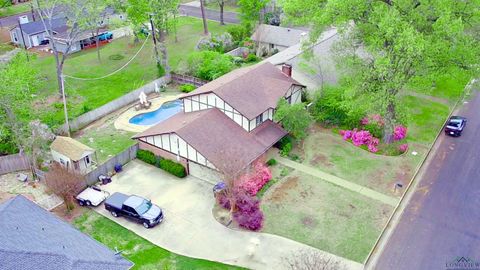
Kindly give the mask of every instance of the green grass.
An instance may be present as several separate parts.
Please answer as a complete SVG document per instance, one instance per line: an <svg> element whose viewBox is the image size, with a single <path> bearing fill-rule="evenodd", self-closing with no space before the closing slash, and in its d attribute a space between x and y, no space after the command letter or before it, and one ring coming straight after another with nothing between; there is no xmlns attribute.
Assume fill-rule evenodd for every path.
<svg viewBox="0 0 480 270"><path fill-rule="evenodd" d="M419 97L411 96L403 96L401 102L409 110L408 133L407 140L414 142L421 143L428 146L432 143L447 117L449 113L449 107L446 105Z"/></svg>
<svg viewBox="0 0 480 270"><path fill-rule="evenodd" d="M131 261L136 265L131 269L219 269L242 269L237 267L223 264L216 262L182 256L171 252L155 245L125 228L93 211L87 211L81 216L77 218L73 221L73 225L81 231L89 235L113 250L117 248L122 251L122 255Z"/></svg>
<svg viewBox="0 0 480 270"><path fill-rule="evenodd" d="M300 146L295 146L292 154L299 155L303 164L320 170L352 182L392 196L399 196L399 193L394 194L393 187L396 182L403 182L405 187L408 184L418 164L423 156L426 152L426 147L422 145L416 144L410 145L409 153L401 156L384 156L371 153L343 140L341 136L337 133L333 133L328 129L321 129L316 126L310 130L309 135L304 142L303 151ZM412 156L411 151L418 151L418 156Z"/></svg>
<svg viewBox="0 0 480 270"><path fill-rule="evenodd" d="M464 88L471 78L475 76L471 72L452 67L451 69L447 71L442 74L436 75L434 84L430 81L428 77L422 77L411 83L411 88L412 88L419 92L436 97L448 99L452 104L456 102L458 98L463 94Z"/></svg>
<svg viewBox="0 0 480 270"><path fill-rule="evenodd" d="M2 55L7 52L13 50L14 48L13 46L7 43L0 43L0 55Z"/></svg>
<svg viewBox="0 0 480 270"><path fill-rule="evenodd" d="M0 9L0 17L4 17L13 15L17 14L31 11L31 7L29 3L20 3L18 4L9 6L9 7L4 8Z"/></svg>
<svg viewBox="0 0 480 270"><path fill-rule="evenodd" d="M135 59L126 68L112 76L101 80L85 81L67 78L65 84L70 118L74 118L88 111L101 106L161 76L164 73L157 68L151 39L148 39L144 48ZM133 44L133 37L126 37L115 40L111 43L101 48L101 63L97 58L96 48L73 54L65 63L64 74L84 78L93 78L106 75L123 66L140 48L143 41L138 44ZM39 73L43 79L42 84L36 94L35 107L40 113L38 115L43 122L53 127L63 123L63 111L57 94L58 88L55 72L54 56L38 56L32 65ZM169 55L169 61L173 69L177 66L181 59L185 59L189 53L193 51L198 41L202 37L202 20L194 18L180 17L178 28L178 40L177 44L172 33L167 40L167 48ZM225 29L214 22L209 23L211 33L220 33ZM123 59L117 60L110 58L111 55L122 55Z"/></svg>
<svg viewBox="0 0 480 270"><path fill-rule="evenodd" d="M262 231L286 237L343 257L362 263L371 249L393 208L359 194L338 187L305 174L295 171L283 181L276 184L275 189L262 200L261 207L265 216L265 223Z"/></svg>
<svg viewBox="0 0 480 270"><path fill-rule="evenodd" d="M130 138L136 133L120 130L116 130L112 123L108 123L98 127L93 127L87 130L80 135L76 139L85 144L95 149L99 165L113 156L117 155L132 145L136 143L135 141Z"/></svg>

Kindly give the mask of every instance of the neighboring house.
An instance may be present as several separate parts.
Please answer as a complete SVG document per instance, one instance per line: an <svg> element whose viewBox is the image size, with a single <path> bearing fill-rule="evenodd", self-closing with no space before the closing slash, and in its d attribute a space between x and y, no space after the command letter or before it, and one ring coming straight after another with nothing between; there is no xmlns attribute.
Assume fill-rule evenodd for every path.
<svg viewBox="0 0 480 270"><path fill-rule="evenodd" d="M57 136L50 146L52 156L54 161L58 162L65 167L76 171L80 173L86 173L92 169L92 166L96 164L94 160L95 154L95 150L69 137Z"/></svg>
<svg viewBox="0 0 480 270"><path fill-rule="evenodd" d="M74 53L84 49L92 48L96 47L96 35L91 31L84 31L79 33L76 38L72 41L69 41L69 37L68 33L64 33L60 35L54 37L54 41L56 45L57 50L62 53L67 53L68 46L69 42L72 42L69 51L68 49L68 54ZM99 39L99 46L103 45L109 42L113 36L110 32L106 32L106 28L102 28L99 32L99 37L103 37L110 34L110 38L103 38Z"/></svg>
<svg viewBox="0 0 480 270"><path fill-rule="evenodd" d="M276 26L269 25L265 24L260 24L256 29L254 33L252 34L251 39L258 44L260 52L261 50L269 54L273 53L275 50L282 51L293 45L300 43L303 38L306 38L307 32L301 30Z"/></svg>
<svg viewBox="0 0 480 270"><path fill-rule="evenodd" d="M324 84L328 84L332 85L337 84L339 71L337 69L335 61L334 44L340 40L340 36L335 28L331 28L322 33L319 39L310 47L313 57L306 59L304 49L301 43L298 43L264 60L264 62L269 62L280 68L285 64L289 64L293 67L292 72L292 77L312 91L320 88Z"/></svg>
<svg viewBox="0 0 480 270"><path fill-rule="evenodd" d="M181 97L183 104L183 111L133 137L139 141L140 148L149 150L160 156L172 159L176 159L186 166L190 174L202 178L218 178L218 172L233 171L237 172L246 168L266 152L288 132L272 120L279 100L284 97L290 104L300 103L304 86L290 77L291 71L287 65L282 72L270 63L263 63L235 70Z"/></svg>
<svg viewBox="0 0 480 270"><path fill-rule="evenodd" d="M30 48L41 45L42 41L47 39L46 36L47 36L44 25L41 21L28 22L28 18L25 22L25 20L21 23L10 29L10 33L11 41L15 44L23 48ZM66 24L66 18L56 18L51 21L51 29L54 35L62 34L66 32L68 28Z"/></svg>
<svg viewBox="0 0 480 270"><path fill-rule="evenodd" d="M42 270L58 269L67 270L102 269L111 270L123 270L130 269L134 264L95 240L79 231L70 225L21 195L18 195L0 205L0 257L0 269L7 270L25 270L29 269Z"/></svg>

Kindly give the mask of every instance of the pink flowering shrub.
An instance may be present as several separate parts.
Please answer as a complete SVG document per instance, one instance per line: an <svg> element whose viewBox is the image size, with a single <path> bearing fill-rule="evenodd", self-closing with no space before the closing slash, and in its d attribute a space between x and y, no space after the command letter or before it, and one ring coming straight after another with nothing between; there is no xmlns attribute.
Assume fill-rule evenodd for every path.
<svg viewBox="0 0 480 270"><path fill-rule="evenodd" d="M362 118L360 122L361 124L362 125L366 125L370 123L368 122L370 122L368 117L367 116L363 118Z"/></svg>
<svg viewBox="0 0 480 270"><path fill-rule="evenodd" d="M261 229L263 225L263 214L260 209L260 204L259 200L255 197L245 193L239 192L236 197L236 210L233 215L234 220L242 227L253 231L257 231Z"/></svg>
<svg viewBox="0 0 480 270"><path fill-rule="evenodd" d="M369 151L374 153L378 151L377 147L379 143L379 139L372 136L369 131L363 130L358 131L357 129L352 129L354 130L341 130L340 133L343 137L344 140L351 140L354 145L357 146L367 145L367 147Z"/></svg>
<svg viewBox="0 0 480 270"><path fill-rule="evenodd" d="M401 125L397 125L399 126L395 126L394 131L394 139L395 141L399 141L405 138L407 134L407 128Z"/></svg>
<svg viewBox="0 0 480 270"><path fill-rule="evenodd" d="M358 131L354 130L354 131L351 138L352 139L352 143L356 146L367 145L372 138L373 138L369 131L364 130Z"/></svg>
<svg viewBox="0 0 480 270"><path fill-rule="evenodd" d="M401 153L405 153L408 149L408 144L404 143L406 144L402 144L399 146L399 150Z"/></svg>
<svg viewBox="0 0 480 270"><path fill-rule="evenodd" d="M253 170L249 173L246 174L239 179L239 187L244 190L249 194L255 196L258 192L267 182L271 180L272 176L269 168L262 162L258 162L253 166Z"/></svg>
<svg viewBox="0 0 480 270"><path fill-rule="evenodd" d="M343 137L343 140L347 140L351 139L353 132L350 130L341 130L340 133Z"/></svg>

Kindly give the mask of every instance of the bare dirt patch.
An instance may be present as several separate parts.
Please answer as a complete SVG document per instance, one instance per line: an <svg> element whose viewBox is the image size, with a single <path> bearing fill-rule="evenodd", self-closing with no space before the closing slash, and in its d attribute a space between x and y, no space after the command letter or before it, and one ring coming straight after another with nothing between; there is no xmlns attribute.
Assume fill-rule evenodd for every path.
<svg viewBox="0 0 480 270"><path fill-rule="evenodd" d="M64 203L50 211L63 220L68 222L70 223L76 218L80 216L85 212L85 208L76 205L73 210L69 211L68 212Z"/></svg>
<svg viewBox="0 0 480 270"><path fill-rule="evenodd" d="M310 216L307 216L302 219L302 224L306 227L312 229L316 227L317 223L317 222L314 218Z"/></svg>
<svg viewBox="0 0 480 270"><path fill-rule="evenodd" d="M298 187L299 177L297 176L287 178L286 180L279 184L277 188L273 191L271 197L268 199L276 203L285 202L285 200L288 196L289 191L290 191Z"/></svg>
<svg viewBox="0 0 480 270"><path fill-rule="evenodd" d="M329 161L328 157L322 154L319 153L315 155L313 159L310 160L310 165L316 166L323 165L327 167L333 167L334 165Z"/></svg>

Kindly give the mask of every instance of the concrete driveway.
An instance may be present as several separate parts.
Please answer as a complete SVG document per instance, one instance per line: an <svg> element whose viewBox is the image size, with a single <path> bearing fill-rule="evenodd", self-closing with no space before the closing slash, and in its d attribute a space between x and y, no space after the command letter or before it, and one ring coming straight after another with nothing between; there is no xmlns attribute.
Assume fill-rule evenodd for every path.
<svg viewBox="0 0 480 270"><path fill-rule="evenodd" d="M142 225L129 221L124 218L114 218L101 206L95 210L157 245L182 255L222 262L254 269L287 269L284 259L301 250L308 250L336 260L340 260L346 265L347 269L363 269L362 265L313 248L285 238L268 234L238 231L232 230L220 224L213 218L212 209L214 202L211 184L191 176L181 179L175 177L155 167L146 164L135 159L125 166L123 172L113 177L113 182L105 186L105 190L112 193L117 191L129 194L136 194L150 199L164 210L165 219L162 223L151 229L145 229Z"/></svg>

